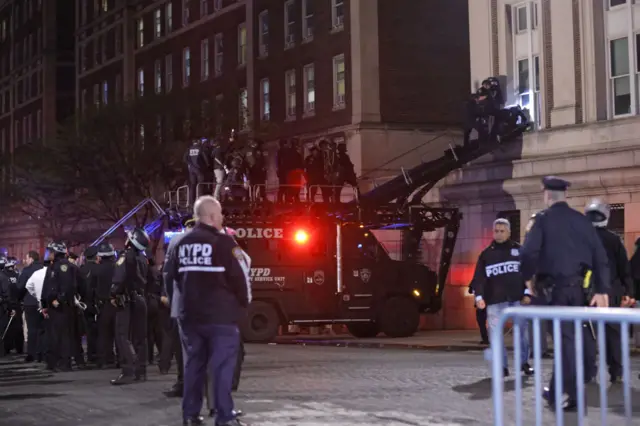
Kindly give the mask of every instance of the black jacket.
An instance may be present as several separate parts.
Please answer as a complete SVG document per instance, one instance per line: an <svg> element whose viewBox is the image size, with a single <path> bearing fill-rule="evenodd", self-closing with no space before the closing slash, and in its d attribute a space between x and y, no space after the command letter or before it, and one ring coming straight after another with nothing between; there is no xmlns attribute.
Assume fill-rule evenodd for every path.
<svg viewBox="0 0 640 426"><path fill-rule="evenodd" d="M18 306L17 300L15 300L11 291L11 282L9 278L4 271L0 271L0 315L2 315L3 311L10 310L15 310Z"/></svg>
<svg viewBox="0 0 640 426"><path fill-rule="evenodd" d="M29 293L26 289L26 284L27 282L34 272L42 268L43 268L43 264L34 262L30 265L24 268L18 278L18 283L17 285L19 294L19 298L23 300L23 305L26 307L37 307L38 305L37 299Z"/></svg>
<svg viewBox="0 0 640 426"><path fill-rule="evenodd" d="M167 251L168 255L164 267L164 281L170 294L171 283L175 282L175 291L172 295L172 315L183 321L198 324L237 324L249 303L251 298L250 285L248 281L248 266L244 259L242 250L231 237L212 227L198 223L191 231L176 237L172 240Z"/></svg>
<svg viewBox="0 0 640 426"><path fill-rule="evenodd" d="M471 285L476 297L482 297L486 304L490 305L505 302L521 301L525 291L525 283L520 270L520 245L516 242L510 240L503 243L494 242L481 253L478 259L473 280Z"/></svg>
<svg viewBox="0 0 640 426"><path fill-rule="evenodd" d="M630 264L632 277L634 282L634 288L635 286L634 293L636 299L640 299L640 238L638 238L635 243L636 247L635 251L630 260Z"/></svg>
<svg viewBox="0 0 640 426"><path fill-rule="evenodd" d="M116 263L111 288L111 296L120 295L129 295L134 292L143 294L147 286L148 268L148 261L143 253L134 248L128 248L121 255Z"/></svg>
<svg viewBox="0 0 640 426"><path fill-rule="evenodd" d="M71 306L74 306L74 297L83 281L78 267L71 263L65 258L56 258L53 262L47 269L43 285L41 300L43 301L43 307L50 307L52 302L56 300L60 303L64 303Z"/></svg>
<svg viewBox="0 0 640 426"><path fill-rule="evenodd" d="M100 269L100 265L94 261L88 261L80 267L80 272L83 279L83 288L78 292L81 296L84 303L86 303L89 308L96 304L97 300L97 292L99 280Z"/></svg>
<svg viewBox="0 0 640 426"><path fill-rule="evenodd" d="M610 273L611 285L609 293L610 298L615 299L611 305L618 305L620 296L633 296L634 292L630 266L626 250L620 238L614 233L602 227L597 227L596 231L601 240L607 254Z"/></svg>
<svg viewBox="0 0 640 426"><path fill-rule="evenodd" d="M107 301L110 297L110 293L115 269L115 257L106 257L101 259L97 269L97 273L98 277L96 285L96 297L103 302Z"/></svg>

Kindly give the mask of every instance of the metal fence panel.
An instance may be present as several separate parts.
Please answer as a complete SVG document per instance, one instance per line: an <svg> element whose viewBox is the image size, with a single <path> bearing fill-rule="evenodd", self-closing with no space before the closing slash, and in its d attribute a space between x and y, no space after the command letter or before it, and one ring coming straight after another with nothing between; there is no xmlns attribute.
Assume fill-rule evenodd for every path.
<svg viewBox="0 0 640 426"><path fill-rule="evenodd" d="M621 324L622 376L624 407L624 415L627 426L631 426L633 411L631 397L631 385L629 324L640 324L640 311L626 308L548 307L524 306L504 309L497 324L491 332L491 350L494 415L494 426L507 426L504 415L503 348L505 343L503 329L508 320L520 319L533 321L533 333L532 346L534 354L535 426L548 425L543 420L541 341L541 333L540 320L553 320L555 394L550 396L555 402L555 417L557 426L563 426L564 422L562 380L561 322L573 323L575 339L577 399L577 424L581 426L587 424L585 419L584 352L583 326L587 324L592 329L593 323L598 324L596 337L599 356L598 365L600 404L600 425L608 426L608 380L605 337L605 323ZM522 402L521 349L519 345L521 333L528 332L514 321L513 333L514 342L515 392L515 426L523 426Z"/></svg>

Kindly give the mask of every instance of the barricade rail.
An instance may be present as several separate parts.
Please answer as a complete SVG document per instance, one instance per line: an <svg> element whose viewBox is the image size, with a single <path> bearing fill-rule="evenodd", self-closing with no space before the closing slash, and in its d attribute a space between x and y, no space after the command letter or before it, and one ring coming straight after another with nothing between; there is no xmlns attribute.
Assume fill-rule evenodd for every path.
<svg viewBox="0 0 640 426"><path fill-rule="evenodd" d="M504 310L491 334L492 379L495 426L508 426L504 419L504 407L503 358L504 336L502 332L507 321L517 319L533 321L533 334L535 397L536 426L549 425L543 422L542 409L541 344L541 320L553 321L555 387L555 395L551 395L555 403L556 426L563 426L564 418L562 399L562 390L563 374L561 367L562 358L561 341L561 322L572 322L574 326L575 342L577 398L577 424L581 426L585 424L584 354L583 341L583 322L597 323L598 371L599 381L601 426L608 426L607 387L608 381L605 335L605 323L621 324L622 379L624 402L624 412L626 424L631 426L633 410L631 398L630 345L629 324L640 324L640 310L624 308L541 307L527 306L508 308ZM519 373L521 369L521 349L519 344L522 331L521 325L514 321L513 333L514 345L515 395L515 426L521 426L523 421L522 410L522 377Z"/></svg>
<svg viewBox="0 0 640 426"><path fill-rule="evenodd" d="M278 202L279 198L286 192L286 197L293 198L297 201L312 203L329 202L329 198L334 198L339 197L341 203L354 201L358 202L358 188L348 185L341 186L337 185L274 185L262 184L253 186L241 184L235 186L247 190L248 201L253 202L269 201L270 202ZM182 185L174 191L169 191L164 194L164 198L170 207L188 207L190 203L190 189L189 185ZM196 185L196 198L207 193L213 194L217 185L221 185L223 191L230 186L223 184L218 184L214 182L203 182ZM313 199L310 198L313 193Z"/></svg>

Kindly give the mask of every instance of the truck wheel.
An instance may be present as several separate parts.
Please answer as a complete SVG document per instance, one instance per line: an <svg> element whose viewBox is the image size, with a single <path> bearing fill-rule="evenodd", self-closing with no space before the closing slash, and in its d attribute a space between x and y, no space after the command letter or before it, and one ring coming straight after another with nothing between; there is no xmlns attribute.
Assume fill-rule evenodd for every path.
<svg viewBox="0 0 640 426"><path fill-rule="evenodd" d="M392 297L385 302L380 315L380 326L385 335L392 337L408 337L413 335L418 329L420 319L420 315L417 304L411 299L403 297Z"/></svg>
<svg viewBox="0 0 640 426"><path fill-rule="evenodd" d="M379 333L380 329L377 323L373 322L367 323L353 323L347 324L347 328L350 334L358 338L370 338L375 337Z"/></svg>
<svg viewBox="0 0 640 426"><path fill-rule="evenodd" d="M279 316L275 307L270 303L262 301L254 301L249 306L247 316L242 325L241 330L242 335L245 341L253 343L268 343L274 340L278 333L280 322Z"/></svg>

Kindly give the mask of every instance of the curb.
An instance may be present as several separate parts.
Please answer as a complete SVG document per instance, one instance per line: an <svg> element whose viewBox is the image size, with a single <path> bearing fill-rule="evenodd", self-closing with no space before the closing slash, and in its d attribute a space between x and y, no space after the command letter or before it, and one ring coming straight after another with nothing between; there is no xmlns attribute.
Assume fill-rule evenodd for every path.
<svg viewBox="0 0 640 426"><path fill-rule="evenodd" d="M368 349L392 349L429 351L436 352L482 352L486 349L490 349L490 346L470 345L427 345L417 344L395 343L364 342L355 340L351 341L337 340L318 340L312 339L308 340L298 339L293 340L278 340L268 344L273 345L287 345L310 346L335 347L342 347ZM640 357L640 348L631 348L631 356ZM512 351L514 346L507 346L507 350Z"/></svg>
<svg viewBox="0 0 640 426"><path fill-rule="evenodd" d="M303 340L297 339L295 340L277 340L270 344L281 345L316 346L333 347L345 347L371 349L394 349L417 350L427 351L450 352L480 352L489 347L477 345L425 345L417 344L395 343L362 342L357 340L351 341L329 340Z"/></svg>

